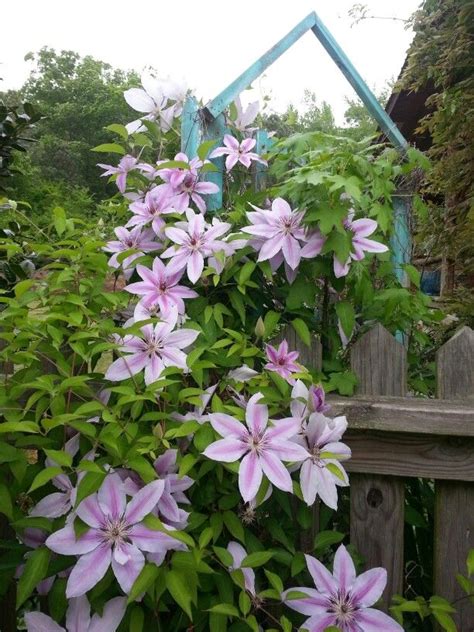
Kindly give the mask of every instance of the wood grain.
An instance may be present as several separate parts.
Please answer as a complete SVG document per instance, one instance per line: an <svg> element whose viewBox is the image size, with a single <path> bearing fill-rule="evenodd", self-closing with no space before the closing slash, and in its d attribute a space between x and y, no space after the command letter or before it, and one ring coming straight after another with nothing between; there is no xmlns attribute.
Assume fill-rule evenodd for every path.
<svg viewBox="0 0 474 632"><path fill-rule="evenodd" d="M343 464L348 472L382 474L399 477L417 477L448 480L469 481L474 482L474 438L449 437L369 431L348 430L344 436L344 442L351 446L352 458Z"/></svg>
<svg viewBox="0 0 474 632"><path fill-rule="evenodd" d="M351 513L350 517L351 531L351 541L364 557L368 568L383 566L388 572L387 588L384 594L382 605L387 610L392 594L403 592L404 562L403 556L404 530L404 483L402 479L391 476L382 476L372 473L364 466L364 474L353 473L350 478ZM362 396L404 396L406 391L406 350L382 325L376 325L373 329L365 334L354 346L351 351L351 366L359 381L357 393ZM370 440L372 433L364 435L363 452L367 456L365 439Z"/></svg>
<svg viewBox="0 0 474 632"><path fill-rule="evenodd" d="M391 596L396 593L400 594L403 586L403 545L404 523L403 509L404 499L404 480L383 476L363 475L351 478L351 526L350 530L351 542L355 544L366 560L366 568L381 566L387 569L388 576L388 582L382 598L383 609L387 610L391 600ZM353 478L357 478L357 484L354 485Z"/></svg>
<svg viewBox="0 0 474 632"><path fill-rule="evenodd" d="M331 416L346 415L350 429L367 430L378 430L411 434L446 435L464 437L474 437L474 402L468 402L457 400L441 400L413 398L379 397L368 398L364 397L348 398L336 396L328 396L328 403L332 405Z"/></svg>
<svg viewBox="0 0 474 632"><path fill-rule="evenodd" d="M282 340L286 339L290 350L296 350L300 353L297 362L309 369L320 371L322 367L322 346L319 340L315 338L312 341L311 347L306 346L296 333L292 326L288 324L284 328L272 343L273 344L279 344Z"/></svg>
<svg viewBox="0 0 474 632"><path fill-rule="evenodd" d="M456 579L457 573L466 574L466 561L469 550L474 547L474 483L436 481L435 494L435 536L434 559L435 592L452 602L457 601L455 605L457 613L453 616L459 631L474 631L474 607L465 596ZM469 327L463 327L437 352L437 375L438 397L454 399L474 397L474 333Z"/></svg>

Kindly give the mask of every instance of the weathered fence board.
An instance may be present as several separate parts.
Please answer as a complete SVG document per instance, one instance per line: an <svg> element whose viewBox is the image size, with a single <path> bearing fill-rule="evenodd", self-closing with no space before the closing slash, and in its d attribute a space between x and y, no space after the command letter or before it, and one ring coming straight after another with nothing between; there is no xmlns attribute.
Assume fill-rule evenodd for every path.
<svg viewBox="0 0 474 632"><path fill-rule="evenodd" d="M388 584L383 596L383 606L387 610L392 594L402 592L404 567L403 561L404 485L402 480L370 473L365 470L365 474L352 473L350 480L351 514L350 518L351 532L351 541L365 558L367 567L385 567L388 571ZM384 328L379 323L357 341L351 351L351 366L359 381L357 393L366 396L388 395L395 396L403 396L406 391L406 349Z"/></svg>
<svg viewBox="0 0 474 632"><path fill-rule="evenodd" d="M435 557L434 562L435 592L452 602L456 601L457 613L453 616L460 631L474 630L474 607L466 597L456 579L457 573L466 574L466 561L469 549L474 548L474 485L472 477L465 477L463 482L436 481L435 493ZM474 332L469 327L464 327L440 348L437 354L437 375L438 397L447 398L469 398L474 396Z"/></svg>

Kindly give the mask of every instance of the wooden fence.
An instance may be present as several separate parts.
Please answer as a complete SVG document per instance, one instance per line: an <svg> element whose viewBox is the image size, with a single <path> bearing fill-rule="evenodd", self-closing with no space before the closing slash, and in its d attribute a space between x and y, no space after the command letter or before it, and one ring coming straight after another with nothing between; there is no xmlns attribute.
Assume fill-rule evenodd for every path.
<svg viewBox="0 0 474 632"><path fill-rule="evenodd" d="M406 349L380 323L359 339L351 350L351 366L359 381L356 398L330 397L333 415L347 415L349 426L343 440L352 448L352 458L343 465L350 474L350 540L364 557L367 567L382 566L387 569L389 578L383 605L387 608L392 594L402 594L405 574L404 553L405 478L412 477L432 479L435 490L434 534L434 593L454 602L457 612L454 616L459 632L474 632L474 608L456 580L456 573L466 574L466 561L469 549L474 548L474 331L465 326L438 350L436 359L438 399L426 399L407 396L407 370ZM303 345L288 328L285 333L291 348L298 348L302 364L321 369L321 344L315 340L310 348Z"/></svg>

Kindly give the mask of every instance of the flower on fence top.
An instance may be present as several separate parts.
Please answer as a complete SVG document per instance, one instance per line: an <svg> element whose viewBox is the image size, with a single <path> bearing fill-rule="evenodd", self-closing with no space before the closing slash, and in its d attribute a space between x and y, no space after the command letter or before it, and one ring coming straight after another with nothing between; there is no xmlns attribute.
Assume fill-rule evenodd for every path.
<svg viewBox="0 0 474 632"><path fill-rule="evenodd" d="M209 418L214 430L224 438L209 445L203 454L213 460L224 462L234 462L243 457L239 470L239 490L245 502L251 501L257 494L264 474L278 488L284 491L292 492L292 481L289 473L282 461L297 462L307 458L306 450L289 439L297 434L300 428L299 420L290 418L273 421L273 425L268 428L268 407L257 402L263 397L259 392L249 399L246 410L246 426L232 416L222 413L210 413Z"/></svg>
<svg viewBox="0 0 474 632"><path fill-rule="evenodd" d="M366 238L376 231L378 225L376 221L368 218L353 220L353 213L352 211L344 222L344 227L352 233L352 247L353 251L345 262L342 262L334 255L334 275L338 278L348 275L351 259L359 261L365 258L365 252L371 252L380 253L388 251L388 247L382 243Z"/></svg>
<svg viewBox="0 0 474 632"><path fill-rule="evenodd" d="M138 226L129 231L124 227L117 227L114 231L118 239L109 241L103 249L106 252L114 253L108 262L109 266L116 269L122 267L126 278L130 278L133 272L133 262L148 252L156 251L161 245L155 239L155 233L151 230L142 231L142 227ZM120 263L117 257L122 253L132 249L138 250L128 256Z"/></svg>
<svg viewBox="0 0 474 632"><path fill-rule="evenodd" d="M179 90L173 87L170 83L157 79L146 72L142 74L141 80L143 88L133 88L129 89L124 92L124 97L127 103L135 110L145 114L142 118L131 122L126 125L128 132L131 133L147 129L142 125L142 119L159 122L162 131L167 132L171 127L174 116L178 115L179 110L172 106L168 106L168 98L176 97L182 99L182 95L178 95Z"/></svg>
<svg viewBox="0 0 474 632"><path fill-rule="evenodd" d="M176 226L165 228L165 235L178 246L170 246L160 257L165 258L170 258L170 268L181 271L186 268L188 279L195 284L201 276L204 266L204 258L209 256L219 251L228 252L228 247L226 243L218 239L231 228L231 224L215 220L212 225L206 224L202 214L196 214L191 208L186 211L187 222L179 222Z"/></svg>
<svg viewBox="0 0 474 632"><path fill-rule="evenodd" d="M258 262L270 259L281 253L284 260L292 270L296 270L300 262L302 248L299 240L305 241L305 230L302 224L304 213L293 211L287 202L281 198L276 198L273 202L270 210L261 209L254 207L255 211L247 212L247 217L253 225L242 228L243 232L253 234L257 239L253 245L259 252Z"/></svg>
<svg viewBox="0 0 474 632"><path fill-rule="evenodd" d="M144 200L138 200L131 203L129 207L133 214L125 226L142 226L150 224L155 234L159 236L162 236L165 223L161 215L177 212L174 206L174 199L166 185L160 185L152 189L145 194Z"/></svg>
<svg viewBox="0 0 474 632"><path fill-rule="evenodd" d="M141 282L136 282L129 285L125 288L128 292L142 296L143 303L147 306L154 304L158 305L161 311L165 316L172 308L176 307L179 314L183 314L185 310L183 298L193 298L198 296L196 292L184 286L177 285L182 276L182 271L174 269L168 263L167 267L158 257L153 260L152 270L141 265L137 265L137 271L142 280Z"/></svg>
<svg viewBox="0 0 474 632"><path fill-rule="evenodd" d="M70 599L68 609L66 613L66 628L61 627L50 617L40 612L29 612L25 614L25 620L27 632L115 632L120 624L124 616L128 600L124 597L118 597L111 600L104 605L102 616L94 614L91 619L90 612L90 605L87 597L84 595L80 597Z"/></svg>
<svg viewBox="0 0 474 632"><path fill-rule="evenodd" d="M267 166L267 162L256 153L251 150L255 147L256 141L255 139L247 138L240 142L234 137L228 134L225 134L223 140L224 146L214 149L209 156L211 159L226 155L227 157L225 162L227 171L231 171L234 166L238 163L242 164L244 167L249 168L252 161L257 161Z"/></svg>
<svg viewBox="0 0 474 632"><path fill-rule="evenodd" d="M234 563L227 569L231 572L237 570L241 570L243 575L245 588L252 596L256 596L255 581L255 571L251 568L241 567L242 562L247 555L246 551L241 544L235 541L230 541L227 547L228 551L232 557Z"/></svg>
<svg viewBox="0 0 474 632"><path fill-rule="evenodd" d="M347 419L343 416L337 417L333 420L328 420L322 413L312 413L303 432L302 438L298 437L297 441L307 449L307 457L301 466L300 475L300 481L303 498L308 506L312 505L318 495L325 504L333 509L337 510L337 486L348 486L349 482L345 471L339 461L349 459L351 455L350 448L340 440L347 427Z"/></svg>
<svg viewBox="0 0 474 632"><path fill-rule="evenodd" d="M298 612L310 616L301 627L311 632L323 632L327 627L335 626L344 632L403 632L403 628L386 614L370 607L379 600L386 585L387 577L386 569L376 568L366 571L357 578L353 562L345 547L341 545L335 553L333 575L329 572L323 564L310 555L305 555L307 566L317 589L296 586L284 592L283 598L287 606ZM307 594L306 598L291 599L293 591Z"/></svg>
<svg viewBox="0 0 474 632"><path fill-rule="evenodd" d="M245 133L254 131L256 128L248 127L253 123L259 112L259 102L257 101L250 103L244 110L242 106L240 95L233 101L236 108L237 115L234 121L232 121L232 125L240 132Z"/></svg>
<svg viewBox="0 0 474 632"><path fill-rule="evenodd" d="M174 200L175 208L179 211L185 211L190 205L190 200L194 203L201 213L205 213L206 209L206 204L202 196L204 194L218 193L219 189L218 185L214 183L199 180L199 174L200 170L208 161L202 161L197 157L190 160L186 154L179 152L173 160L188 163L189 167L185 168L176 167L160 169L159 163L157 169L158 173L162 180L168 184L168 188L170 195L174 196Z"/></svg>
<svg viewBox="0 0 474 632"><path fill-rule="evenodd" d="M264 368L270 371L274 371L290 383L294 383L291 377L293 373L301 371L301 367L294 362L299 357L299 352L295 351L289 351L287 341L283 340L277 349L268 343L266 346L266 354L269 361Z"/></svg>
<svg viewBox="0 0 474 632"><path fill-rule="evenodd" d="M178 315L176 308L167 314L168 319L153 326L151 323L140 328L144 338L126 334L121 345L120 350L124 355L113 362L108 369L105 376L108 380L117 381L126 379L144 370L144 378L147 385L157 381L166 367L175 366L182 369L187 369L186 354L181 350L193 344L200 332L193 329L183 329L173 330L176 324Z"/></svg>
<svg viewBox="0 0 474 632"><path fill-rule="evenodd" d="M139 168L136 158L130 155L124 155L121 159L116 167L114 166L101 163L98 163L98 166L106 170L100 177L104 177L117 174L116 183L118 190L122 193L124 193L127 185L127 177L129 172L138 168Z"/></svg>
<svg viewBox="0 0 474 632"><path fill-rule="evenodd" d="M72 521L67 521L66 526L48 537L45 544L54 552L64 555L81 555L69 577L66 589L67 598L82 596L100 581L111 565L116 578L123 591L128 593L143 567L146 560L142 552L160 553L163 549L162 534L146 527L141 521L154 510L162 495L165 485L164 481L157 480L148 484L135 494L128 504L122 482L117 474L108 474L98 492L89 496L78 505L76 512L79 517L90 529L77 538Z"/></svg>
<svg viewBox="0 0 474 632"><path fill-rule="evenodd" d="M313 412L323 413L329 410L330 406L325 403L325 392L322 386L317 386L311 385L308 389L302 380L297 380L291 393L292 401L290 405L292 416L303 421Z"/></svg>

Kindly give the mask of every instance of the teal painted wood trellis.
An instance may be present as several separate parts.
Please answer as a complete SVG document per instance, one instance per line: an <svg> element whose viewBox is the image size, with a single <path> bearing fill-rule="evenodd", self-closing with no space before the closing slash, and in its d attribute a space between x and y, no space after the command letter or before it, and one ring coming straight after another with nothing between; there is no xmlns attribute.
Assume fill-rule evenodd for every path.
<svg viewBox="0 0 474 632"><path fill-rule="evenodd" d="M244 89L250 85L274 62L308 31L312 31L341 71L378 124L385 135L402 155L407 151L408 143L367 85L340 46L315 12L311 12L285 36L240 75L201 110L194 96L189 97L185 103L182 118L182 132L181 149L190 157L196 156L200 142L207 139L216 139L216 144L220 144L226 129L224 111ZM409 224L409 206L406 196L394 196L394 236L391 244L397 277L404 284L406 280L402 265L410 261L411 243ZM208 210L215 211L222 207L223 159L217 159L218 171L208 174L208 178L219 185L220 192L208 197ZM265 130L258 130L257 135L257 149L261 150L269 142Z"/></svg>

